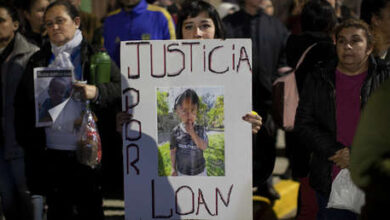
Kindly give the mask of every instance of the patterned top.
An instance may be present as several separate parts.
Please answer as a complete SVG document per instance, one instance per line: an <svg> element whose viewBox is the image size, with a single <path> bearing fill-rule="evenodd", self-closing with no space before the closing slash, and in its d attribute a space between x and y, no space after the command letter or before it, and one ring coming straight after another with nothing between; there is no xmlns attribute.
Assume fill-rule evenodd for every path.
<svg viewBox="0 0 390 220"><path fill-rule="evenodd" d="M181 173L188 175L196 175L204 171L205 167L205 161L202 150L198 148L187 131L186 132L185 128L182 122L173 129L171 134L170 149L176 149L176 169ZM194 129L196 134L202 139L208 143L208 138L204 127L199 125L194 125Z"/></svg>

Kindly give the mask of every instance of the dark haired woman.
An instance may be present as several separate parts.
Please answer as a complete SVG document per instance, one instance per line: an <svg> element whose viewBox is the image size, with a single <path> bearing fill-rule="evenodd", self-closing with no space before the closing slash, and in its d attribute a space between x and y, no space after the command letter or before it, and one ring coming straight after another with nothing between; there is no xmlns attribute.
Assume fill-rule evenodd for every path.
<svg viewBox="0 0 390 220"><path fill-rule="evenodd" d="M176 30L177 34L177 39L224 39L225 37L221 20L216 9L210 4L204 1L200 0L194 1L186 1L182 4L182 8L179 14L177 26ZM212 34L204 35L200 34L200 36L194 35L189 35L189 30L198 30L202 32L208 31L212 31ZM192 21L194 19L199 20L199 22L203 21L204 25L199 25L201 24L197 22L191 22L195 25L190 26L185 24L190 20Z"/></svg>
<svg viewBox="0 0 390 220"><path fill-rule="evenodd" d="M26 21L24 26L23 35L32 43L40 47L44 45L48 41L48 37L43 24L43 16L46 9L50 2L47 0L26 0L21 5L23 12L24 17Z"/></svg>
<svg viewBox="0 0 390 220"><path fill-rule="evenodd" d="M306 146L312 153L309 170L309 184L315 190L319 209L316 219L344 219L357 219L357 214L346 209L326 208L331 190L332 183L341 169L349 167L350 148L360 116L360 112L367 102L372 92L380 86L389 76L389 68L376 63L371 54L373 50L373 38L367 24L357 19L349 19L340 24L335 31L337 57L318 64L308 75L302 90L296 116L295 129L301 140L305 140Z"/></svg>
<svg viewBox="0 0 390 220"><path fill-rule="evenodd" d="M221 20L216 9L210 4L204 1L200 0L196 0L194 1L187 1L182 4L182 9L180 13L179 12L178 22L176 30L177 34L177 39L224 39L225 37ZM252 131L255 135L260 129L262 124L261 117L258 115L248 113L242 118L252 124Z"/></svg>
<svg viewBox="0 0 390 220"><path fill-rule="evenodd" d="M221 20L216 9L210 4L204 1L200 0L194 0L192 1L185 1L182 5L182 9L179 14L178 21L176 29L176 33L177 39L224 39L225 36L224 33ZM257 133L260 129L262 125L261 116L249 113L242 117L246 121L252 124L252 132ZM121 126L125 121L130 119L130 116L125 113L121 113L117 115L117 131L121 133Z"/></svg>
<svg viewBox="0 0 390 220"><path fill-rule="evenodd" d="M79 163L76 157L77 139L73 126L85 107L82 102L71 99L74 107L68 120L70 122L43 128L34 127L35 119L33 71L35 67L74 68L74 78L78 81L87 81L88 84L74 83L74 90L80 92L82 99L91 101L93 109L98 116L111 107L120 99L120 76L119 71L112 61L110 82L91 85L89 76L90 58L94 51L83 38L79 29L80 19L77 9L67 1L55 1L48 6L44 15L44 23L48 33L50 44L46 44L40 51L33 55L29 62L17 93L15 106L17 111L16 124L19 142L26 148L44 153L44 165L44 181L41 181L41 188L47 197L48 211L48 220L87 219L104 219L101 189L98 179L98 170ZM101 119L98 124L101 135L102 131ZM40 158L36 158L34 162L38 163ZM103 118L110 117L106 113Z"/></svg>
<svg viewBox="0 0 390 220"><path fill-rule="evenodd" d="M225 35L222 23L217 11L211 4L201 0L195 1L187 1L183 3L181 12L179 14L178 22L176 30L178 39L224 39ZM264 179L269 178L273 169L274 165L275 154L253 142L253 150L255 153L253 159L254 168L253 169L253 173L254 187L258 187L261 185L257 192L260 192L268 196L272 199L278 196L272 185L269 181L265 184L263 184ZM262 125L262 118L257 114L247 113L242 119L252 124L252 133L256 135L257 135ZM259 157L267 158L265 160L259 159ZM259 167L263 167L260 170Z"/></svg>

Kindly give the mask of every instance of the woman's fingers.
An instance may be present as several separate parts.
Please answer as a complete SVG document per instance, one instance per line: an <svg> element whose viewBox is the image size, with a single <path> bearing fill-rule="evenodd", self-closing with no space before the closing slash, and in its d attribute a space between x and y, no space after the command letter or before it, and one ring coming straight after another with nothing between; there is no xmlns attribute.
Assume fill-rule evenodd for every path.
<svg viewBox="0 0 390 220"><path fill-rule="evenodd" d="M82 98L88 100L92 100L96 98L97 98L98 91L97 87L93 85L89 85L84 83L76 83L72 86L75 88L76 92L80 92L82 94Z"/></svg>
<svg viewBox="0 0 390 220"><path fill-rule="evenodd" d="M256 112L252 111L251 113L248 113L242 117L243 120L248 122L252 124L252 133L256 134L261 128L262 124L262 120L261 116L259 116Z"/></svg>
<svg viewBox="0 0 390 220"><path fill-rule="evenodd" d="M117 112L116 119L116 128L117 132L121 133L122 132L122 128L123 124L129 122L132 118L132 114L128 114L127 112L119 112L118 114Z"/></svg>

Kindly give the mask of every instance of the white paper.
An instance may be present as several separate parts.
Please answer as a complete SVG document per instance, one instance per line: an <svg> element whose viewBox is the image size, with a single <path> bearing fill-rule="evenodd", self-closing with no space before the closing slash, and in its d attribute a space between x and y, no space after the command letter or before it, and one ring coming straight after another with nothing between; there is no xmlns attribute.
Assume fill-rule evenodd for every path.
<svg viewBox="0 0 390 220"><path fill-rule="evenodd" d="M251 41L247 39L235 39L233 40L194 40L121 42L122 104L122 109L133 114L132 121L124 126L123 135L124 176L125 186L125 220L139 219L252 219L252 140L251 125L242 120L242 116L251 111L252 101L251 93L252 65ZM207 132L209 146L204 152L209 176L170 176L158 175L165 172L162 168L170 166L170 156L165 144L170 143L170 138L161 131L168 133L170 124L175 124L174 100L186 89L193 89L203 101L209 98L210 107L224 111L216 115L225 117L223 122L216 120L208 120L211 124L203 124ZM163 102L158 101L158 97L165 97ZM203 117L213 114L208 110ZM218 152L207 152L214 147ZM216 102L224 107L216 108ZM211 160L212 156L216 156L216 160Z"/></svg>
<svg viewBox="0 0 390 220"><path fill-rule="evenodd" d="M71 95L72 85L72 69L58 69L39 67L34 69L34 84L35 100L36 122L36 127L51 126L53 122L50 112L52 112L54 116L58 115L61 111L61 110L65 105L65 103ZM53 107L58 107L54 110Z"/></svg>
<svg viewBox="0 0 390 220"><path fill-rule="evenodd" d="M65 100L65 101L58 105L48 110L49 113L52 119L52 122L55 123L60 113L61 113L65 106L68 102L71 99L69 98Z"/></svg>

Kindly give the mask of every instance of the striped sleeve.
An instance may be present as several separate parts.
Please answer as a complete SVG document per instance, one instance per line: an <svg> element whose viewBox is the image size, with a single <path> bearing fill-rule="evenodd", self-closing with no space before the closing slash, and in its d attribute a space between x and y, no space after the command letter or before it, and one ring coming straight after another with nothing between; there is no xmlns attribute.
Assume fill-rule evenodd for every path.
<svg viewBox="0 0 390 220"><path fill-rule="evenodd" d="M153 11L157 11L162 13L166 21L166 23L164 22L166 30L164 30L164 34L163 39L169 39L173 40L176 39L175 26L172 18L169 12L166 10L160 7L153 5L148 5L148 10Z"/></svg>

